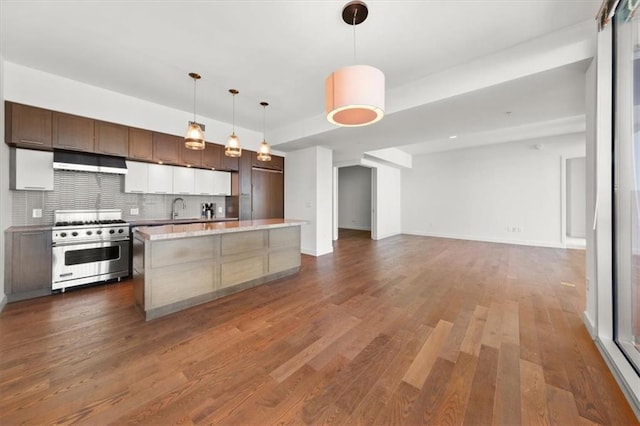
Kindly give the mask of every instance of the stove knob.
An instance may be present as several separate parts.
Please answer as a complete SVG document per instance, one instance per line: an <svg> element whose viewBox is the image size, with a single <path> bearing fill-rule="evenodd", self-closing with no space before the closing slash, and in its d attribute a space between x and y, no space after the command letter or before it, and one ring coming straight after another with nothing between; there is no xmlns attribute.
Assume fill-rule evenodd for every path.
<svg viewBox="0 0 640 426"><path fill-rule="evenodd" d="M98 235L101 235L102 234L102 230L100 230L96 231L97 236Z"/></svg>
<svg viewBox="0 0 640 426"><path fill-rule="evenodd" d="M90 231L88 231L85 233L89 236L92 235L92 231L88 230Z"/></svg>
<svg viewBox="0 0 640 426"><path fill-rule="evenodd" d="M109 232L110 234L114 234L115 232L115 230L114 229L110 229Z"/></svg>
<svg viewBox="0 0 640 426"><path fill-rule="evenodd" d="M74 231L73 233L72 231L72 236L78 236L78 232Z"/></svg>
<svg viewBox="0 0 640 426"><path fill-rule="evenodd" d="M123 229L119 229L118 232L119 233L121 234L125 231Z"/></svg>
<svg viewBox="0 0 640 426"><path fill-rule="evenodd" d="M60 234L60 238L61 237L63 238L67 236L67 233L65 232L61 232Z"/></svg>

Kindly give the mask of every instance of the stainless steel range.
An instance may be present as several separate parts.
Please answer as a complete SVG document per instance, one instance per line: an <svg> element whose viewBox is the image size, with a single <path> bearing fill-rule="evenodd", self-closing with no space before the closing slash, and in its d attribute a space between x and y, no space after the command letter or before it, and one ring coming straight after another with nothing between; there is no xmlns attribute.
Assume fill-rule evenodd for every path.
<svg viewBox="0 0 640 426"><path fill-rule="evenodd" d="M53 254L52 259L52 290L65 289L74 286L125 277L129 275L129 267L130 233L129 224L123 220L121 210L113 209L102 209L98 210L59 210L54 212L55 225L52 229Z"/></svg>

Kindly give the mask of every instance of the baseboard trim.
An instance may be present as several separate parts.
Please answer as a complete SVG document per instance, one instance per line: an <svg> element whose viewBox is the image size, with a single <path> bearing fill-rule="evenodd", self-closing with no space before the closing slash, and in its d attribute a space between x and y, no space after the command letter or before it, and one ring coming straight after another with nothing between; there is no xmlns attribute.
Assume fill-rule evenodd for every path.
<svg viewBox="0 0 640 426"><path fill-rule="evenodd" d="M595 323L587 311L583 311L583 321L586 328L592 339L595 339L596 337L595 327Z"/></svg>
<svg viewBox="0 0 640 426"><path fill-rule="evenodd" d="M312 256L317 257L328 254L333 253L333 246L328 249L319 250L302 248L301 251L302 254L308 255Z"/></svg>
<svg viewBox="0 0 640 426"><path fill-rule="evenodd" d="M515 240L487 237L481 237L470 235L443 234L439 233L432 233L420 231L403 231L403 234L410 235L440 238L455 239L485 242L505 244L542 247L557 248L564 248L560 242L552 242L529 240Z"/></svg>
<svg viewBox="0 0 640 426"><path fill-rule="evenodd" d="M338 225L339 229L362 230L360 231L371 231L371 227L369 226L364 226L352 225L346 226Z"/></svg>
<svg viewBox="0 0 640 426"><path fill-rule="evenodd" d="M0 312L2 312L4 308L7 304L8 300L7 301L7 297L4 293L3 296L1 300L0 301Z"/></svg>

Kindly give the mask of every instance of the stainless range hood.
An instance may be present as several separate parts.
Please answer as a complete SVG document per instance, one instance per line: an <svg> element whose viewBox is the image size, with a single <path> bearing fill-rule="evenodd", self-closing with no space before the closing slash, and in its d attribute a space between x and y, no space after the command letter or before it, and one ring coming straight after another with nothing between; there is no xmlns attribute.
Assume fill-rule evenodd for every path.
<svg viewBox="0 0 640 426"><path fill-rule="evenodd" d="M54 151L53 169L105 173L126 174L127 170L125 158L68 151Z"/></svg>

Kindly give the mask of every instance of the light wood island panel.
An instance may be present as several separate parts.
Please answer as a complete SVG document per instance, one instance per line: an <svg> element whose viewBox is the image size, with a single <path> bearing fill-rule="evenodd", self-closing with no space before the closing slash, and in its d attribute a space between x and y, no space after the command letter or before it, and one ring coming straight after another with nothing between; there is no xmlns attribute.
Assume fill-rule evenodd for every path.
<svg viewBox="0 0 640 426"><path fill-rule="evenodd" d="M282 277L297 273L300 268L300 226L305 222L280 219L215 223L204 223L136 228L134 233L133 252L133 272L135 301L147 320L156 318Z"/></svg>

